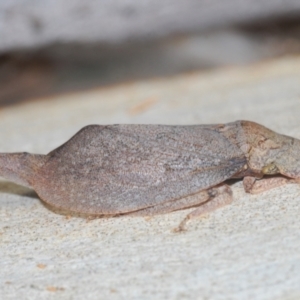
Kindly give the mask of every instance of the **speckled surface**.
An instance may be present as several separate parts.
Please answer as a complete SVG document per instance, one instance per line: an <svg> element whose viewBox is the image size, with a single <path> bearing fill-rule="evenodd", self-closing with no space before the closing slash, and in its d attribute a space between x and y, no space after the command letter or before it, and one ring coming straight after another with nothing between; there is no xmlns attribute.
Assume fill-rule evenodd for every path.
<svg viewBox="0 0 300 300"><path fill-rule="evenodd" d="M241 182L233 183L234 203L190 223L186 232L177 235L171 231L186 216L187 210L152 218L128 217L89 220L57 214L50 210L29 190L2 180L0 184L0 299L51 299L57 297L61 299L265 299L300 299L300 291L299 215L300 186L288 185L257 195L244 194ZM228 122L238 119L247 119L259 122L279 132L300 138L300 57L288 57L278 60L241 68L231 68L205 73L194 73L168 78L129 83L108 88L67 95L0 109L0 152L27 151L38 153L46 153L61 144L83 126L88 124L137 123L183 124Z"/></svg>

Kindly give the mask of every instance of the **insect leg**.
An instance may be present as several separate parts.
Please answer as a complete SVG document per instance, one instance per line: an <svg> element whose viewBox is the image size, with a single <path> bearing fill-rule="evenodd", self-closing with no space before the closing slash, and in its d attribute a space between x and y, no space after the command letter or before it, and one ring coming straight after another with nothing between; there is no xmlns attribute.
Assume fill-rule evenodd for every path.
<svg viewBox="0 0 300 300"><path fill-rule="evenodd" d="M200 192L196 194L192 195L179 199L171 201L158 205L150 207L144 209L129 213L126 215L135 216L150 216L172 212L177 210L190 208L193 207L200 206L185 217L185 218L175 230L176 231L183 231L185 225L189 219L195 218L212 211L216 209L232 202L232 192L229 186L223 184L222 186L211 188Z"/></svg>
<svg viewBox="0 0 300 300"><path fill-rule="evenodd" d="M254 177L248 176L243 178L243 182L244 188L246 192L253 194L257 194L268 190L274 188L281 186L289 182L294 182L284 177L274 177L258 179Z"/></svg>
<svg viewBox="0 0 300 300"><path fill-rule="evenodd" d="M143 209L129 213L126 213L126 215L135 216L153 216L155 215L169 213L177 210L190 208L196 206L197 206L209 200L211 196L210 195L209 190L204 190L200 192L180 199L172 200L168 201L168 202Z"/></svg>
<svg viewBox="0 0 300 300"><path fill-rule="evenodd" d="M232 195L232 191L230 187L227 185L223 185L218 187L212 188L208 190L207 191L210 196L208 200L186 216L176 229L173 230L176 232L185 231L185 226L186 224L190 219L199 217L216 209L223 206L231 203L233 199Z"/></svg>

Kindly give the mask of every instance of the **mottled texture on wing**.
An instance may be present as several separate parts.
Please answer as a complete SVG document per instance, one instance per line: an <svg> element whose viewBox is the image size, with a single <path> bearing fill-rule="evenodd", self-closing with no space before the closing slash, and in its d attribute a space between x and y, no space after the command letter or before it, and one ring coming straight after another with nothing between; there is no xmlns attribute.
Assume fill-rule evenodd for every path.
<svg viewBox="0 0 300 300"><path fill-rule="evenodd" d="M84 128L65 144L50 153L47 161L40 171L40 177L43 184L33 187L43 200L51 199L51 204L65 209L93 214L112 214L129 212L160 204L187 196L222 182L241 170L246 161L242 152L226 138L211 127L205 126L174 126L152 125L118 125L104 126L92 125Z"/></svg>

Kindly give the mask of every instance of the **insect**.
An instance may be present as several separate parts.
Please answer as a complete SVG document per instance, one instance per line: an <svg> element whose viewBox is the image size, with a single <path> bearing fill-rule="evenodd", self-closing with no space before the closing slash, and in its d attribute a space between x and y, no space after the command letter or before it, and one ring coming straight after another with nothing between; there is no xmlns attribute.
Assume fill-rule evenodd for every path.
<svg viewBox="0 0 300 300"><path fill-rule="evenodd" d="M146 216L165 213L187 208L196 207L180 224L179 230L183 229L187 220L209 212L232 201L232 191L224 181L235 178L243 178L245 192L258 193L283 184L297 181L300 177L300 140L276 133L259 124L248 121L238 121L226 124L179 126L153 125L90 125L85 127L64 144L46 155L40 155L25 153L0 153L0 175L9 180L34 189L41 199L52 206L69 211L92 215L106 215L110 216L124 214L139 216ZM278 174L283 176L268 176Z"/></svg>

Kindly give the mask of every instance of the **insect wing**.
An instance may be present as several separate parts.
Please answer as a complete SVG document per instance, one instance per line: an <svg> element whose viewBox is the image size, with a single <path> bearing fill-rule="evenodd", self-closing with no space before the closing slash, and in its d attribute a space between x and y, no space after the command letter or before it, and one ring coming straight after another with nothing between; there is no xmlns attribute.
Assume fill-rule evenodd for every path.
<svg viewBox="0 0 300 300"><path fill-rule="evenodd" d="M229 178L242 169L246 161L242 152L220 133L207 126L175 126L153 125L123 125L97 126L87 126L65 144L49 154L49 160L44 169L43 176L53 192L50 196L47 191L36 189L40 196L47 202L47 198L52 197L51 205L57 202L57 206L76 211L92 214L114 214L130 212L182 198L218 184ZM51 174L51 170L56 173Z"/></svg>

